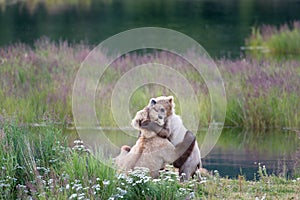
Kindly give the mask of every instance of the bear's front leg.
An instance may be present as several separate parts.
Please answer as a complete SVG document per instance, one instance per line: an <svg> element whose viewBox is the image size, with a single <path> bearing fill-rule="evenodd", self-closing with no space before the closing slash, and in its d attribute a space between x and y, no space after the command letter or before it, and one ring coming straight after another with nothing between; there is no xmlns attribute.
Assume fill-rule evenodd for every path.
<svg viewBox="0 0 300 200"><path fill-rule="evenodd" d="M138 130L140 130L141 122L147 119L148 113L149 112L145 109L138 111L135 116L131 123L131 124L133 127L134 128Z"/></svg>
<svg viewBox="0 0 300 200"><path fill-rule="evenodd" d="M169 138L170 134L171 135L168 129L158 125L156 122L150 121L148 120L141 123L141 128L146 130L155 132L157 135L163 138Z"/></svg>

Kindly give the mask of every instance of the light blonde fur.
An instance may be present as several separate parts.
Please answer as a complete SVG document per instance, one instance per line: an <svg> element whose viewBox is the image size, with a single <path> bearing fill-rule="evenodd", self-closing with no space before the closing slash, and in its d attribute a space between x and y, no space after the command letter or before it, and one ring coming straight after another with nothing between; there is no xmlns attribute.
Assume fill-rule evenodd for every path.
<svg viewBox="0 0 300 200"><path fill-rule="evenodd" d="M147 119L148 115L150 118L150 120L159 123L160 120L153 110L144 109L136 113L135 117L132 121L132 126L136 129L141 131L141 135L136 142L136 144L128 151L129 146L123 146L121 149L121 153L115 158L115 162L118 167L122 170L127 171L136 167L144 167L150 169L150 175L154 178L159 177L159 170L164 168L165 164L171 163L178 157L175 152L175 148L169 140L164 138L159 137L155 132L141 129L140 125L142 121ZM149 112L151 113L149 116Z"/></svg>

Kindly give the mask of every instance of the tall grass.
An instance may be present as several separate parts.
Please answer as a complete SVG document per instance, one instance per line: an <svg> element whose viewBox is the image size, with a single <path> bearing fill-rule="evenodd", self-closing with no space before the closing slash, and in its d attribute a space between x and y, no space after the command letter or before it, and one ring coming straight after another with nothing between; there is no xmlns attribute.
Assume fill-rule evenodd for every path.
<svg viewBox="0 0 300 200"><path fill-rule="evenodd" d="M282 25L278 28L274 26L264 25L260 27L256 27L252 29L252 32L250 37L246 39L246 44L250 49L257 50L261 50L265 52L269 52L276 55L281 54L293 54L300 55L300 21L296 21L290 26L287 24Z"/></svg>
<svg viewBox="0 0 300 200"><path fill-rule="evenodd" d="M23 199L29 198L38 199L47 199L51 198L66 199L73 196L85 198L95 197L98 195L103 199L108 199L114 189L115 169L105 165L91 155L73 150L66 146L66 139L63 135L61 129L52 125L45 128L35 128L34 132L30 128L24 127L19 127L12 123L1 124L0 159L0 164L1 168L0 175L0 197L6 199L14 199L18 198ZM110 182L110 184L103 184L103 182Z"/></svg>
<svg viewBox="0 0 300 200"><path fill-rule="evenodd" d="M226 124L229 125L234 125L256 129L280 128L285 127L296 128L300 126L299 119L300 114L299 107L300 77L300 63L297 61L279 61L275 62L269 61L245 60L230 61L226 60L219 61L219 66L224 79L228 98Z"/></svg>
<svg viewBox="0 0 300 200"><path fill-rule="evenodd" d="M60 121L70 119L71 111L71 103L70 94L71 88L76 71L79 67L80 63L90 51L82 45L77 45L70 47L68 43L64 42L55 43L51 42L46 38L42 38L34 44L34 48L21 44L16 44L8 47L0 48L0 76L1 78L0 83L1 87L0 94L1 103L0 104L2 115L13 116L17 118L21 122L36 122L45 120Z"/></svg>
<svg viewBox="0 0 300 200"><path fill-rule="evenodd" d="M1 199L129 199L177 199L224 198L228 199L241 198L252 198L259 197L296 198L299 191L300 179L287 180L284 178L277 177L267 174L264 166L258 166L258 181L246 181L244 177L237 180L224 179L220 177L216 171L213 175L206 175L200 183L194 180L180 184L177 173L170 168L169 171L162 171L161 176L157 179L151 179L146 169L141 169L125 174L116 172L111 164L107 163L105 164L90 154L76 148L71 148L66 146L66 139L62 133L61 128L54 125L32 129L27 127L20 127L12 122L6 122L0 124L0 195Z"/></svg>
<svg viewBox="0 0 300 200"><path fill-rule="evenodd" d="M72 45L62 41L54 43L45 37L35 42L33 48L23 44L17 44L0 48L0 119L15 118L20 123L37 123L50 122L69 123L73 122L71 107L71 92L75 76L80 64L92 48L85 44ZM251 59L235 60L223 60L216 61L225 82L228 103L227 108L226 125L258 129L262 129L278 127L300 127L299 117L300 73L300 61L259 61ZM111 94L116 83L122 75L134 66L150 62L162 61L164 65L172 66L187 78L195 91L199 101L199 113L195 113L199 116L201 126L207 126L210 122L210 100L207 88L203 80L187 62L174 56L173 54L164 52L155 52L151 54L142 55L134 53L117 59L103 75L101 89L96 91L96 111L102 126L116 126L111 112L110 103ZM146 104L151 97L156 96L173 94L168 89L158 86L149 85L138 89L131 98L129 108L132 115ZM177 112L181 106L177 103ZM189 104L189 99L184 103ZM193 113L197 109L191 109Z"/></svg>

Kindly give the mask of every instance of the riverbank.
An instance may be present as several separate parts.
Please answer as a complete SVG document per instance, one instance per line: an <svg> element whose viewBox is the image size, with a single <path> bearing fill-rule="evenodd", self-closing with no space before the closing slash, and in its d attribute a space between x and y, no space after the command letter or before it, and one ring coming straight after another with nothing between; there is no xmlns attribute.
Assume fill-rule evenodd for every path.
<svg viewBox="0 0 300 200"><path fill-rule="evenodd" d="M42 199L86 199L194 199L235 199L239 198L246 199L253 199L257 198L262 199L297 199L300 191L300 177L296 176L290 179L267 174L266 168L262 165L258 165L258 170L255 175L256 181L247 181L245 177L241 174L235 179L222 178L216 170L204 175L202 181L198 182L194 180L184 183L179 183L177 173L171 171L163 172L159 179L150 179L146 172L142 170L133 172L127 176L117 173L111 162L101 162L92 155L86 152L85 148L78 143L73 148L68 147L67 139L62 133L62 129L54 125L46 127L38 127L34 132L28 127L19 127L10 121L0 125L1 134L0 149L1 156L0 165L1 169L0 174L0 193L2 198L7 199L25 198Z"/></svg>

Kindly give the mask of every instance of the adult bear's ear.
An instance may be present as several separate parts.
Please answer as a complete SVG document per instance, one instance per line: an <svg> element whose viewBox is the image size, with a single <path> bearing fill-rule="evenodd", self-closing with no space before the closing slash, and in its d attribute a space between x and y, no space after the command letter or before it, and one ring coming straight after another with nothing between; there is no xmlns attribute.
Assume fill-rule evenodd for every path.
<svg viewBox="0 0 300 200"><path fill-rule="evenodd" d="M174 98L173 96L168 96L168 100L170 104L173 104Z"/></svg>
<svg viewBox="0 0 300 200"><path fill-rule="evenodd" d="M150 105L152 106L156 104L157 102L153 99L150 100Z"/></svg>

